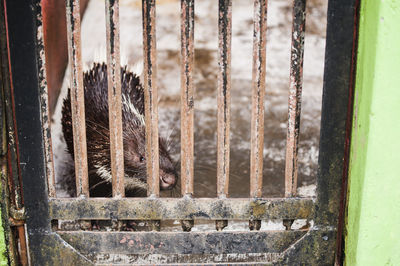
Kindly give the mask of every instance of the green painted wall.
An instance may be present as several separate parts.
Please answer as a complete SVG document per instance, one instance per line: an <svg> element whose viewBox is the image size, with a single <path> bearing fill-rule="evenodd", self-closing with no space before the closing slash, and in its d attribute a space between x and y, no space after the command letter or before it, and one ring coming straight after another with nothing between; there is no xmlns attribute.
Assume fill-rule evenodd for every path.
<svg viewBox="0 0 400 266"><path fill-rule="evenodd" d="M400 265L400 138L400 0L361 0L359 39L353 125L351 148L346 236L345 255L346 265Z"/></svg>

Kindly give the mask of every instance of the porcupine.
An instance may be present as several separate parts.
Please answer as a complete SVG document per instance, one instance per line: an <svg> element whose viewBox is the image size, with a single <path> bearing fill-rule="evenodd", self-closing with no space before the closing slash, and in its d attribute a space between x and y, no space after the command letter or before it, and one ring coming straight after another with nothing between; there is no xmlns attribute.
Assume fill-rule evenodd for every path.
<svg viewBox="0 0 400 266"><path fill-rule="evenodd" d="M109 132L107 64L94 63L93 67L83 75L85 106L89 184L91 196L111 196L111 168ZM144 196L147 188L146 181L145 131L144 120L144 92L138 76L128 71L125 66L121 71L122 116L125 181L126 196ZM174 163L170 157L165 139L159 137L160 189L170 189L174 187L177 181L177 174L174 167ZM74 158L70 90L68 90L68 94L63 103L62 112L62 129L69 154ZM69 194L74 195L75 190L74 178L67 187ZM70 173L74 173L72 168Z"/></svg>

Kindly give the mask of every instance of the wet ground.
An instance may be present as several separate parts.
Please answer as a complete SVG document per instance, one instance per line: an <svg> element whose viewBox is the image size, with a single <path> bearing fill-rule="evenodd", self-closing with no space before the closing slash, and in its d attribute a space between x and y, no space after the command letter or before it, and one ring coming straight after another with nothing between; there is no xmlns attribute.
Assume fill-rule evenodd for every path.
<svg viewBox="0 0 400 266"><path fill-rule="evenodd" d="M271 0L268 4L267 67L265 109L264 179L263 196L283 196L287 113L287 100L289 80L289 67L291 24L291 1ZM217 1L209 0L196 1L195 12L195 174L195 197L208 197L216 195L216 123L217 110L216 97L217 75ZM245 0L233 0L233 7L231 121L230 197L246 197L249 193L250 132L252 43L252 29L253 1ZM299 186L306 188L314 188L317 166L325 38L326 4L324 0L308 0L307 13L301 128L299 151ZM180 155L180 33L179 18L180 0L157 0L157 30L159 105L159 118L160 134L171 140L170 152L173 158L179 161ZM124 63L133 66L142 63L141 1L137 0L120 0L121 46ZM90 66L91 62L104 58L105 42L104 1L98 0L91 0L82 24L82 47L83 61ZM60 160L63 147L58 141L60 137L53 137L57 148L56 155ZM58 130L55 125L53 133ZM310 195L310 191L304 193Z"/></svg>

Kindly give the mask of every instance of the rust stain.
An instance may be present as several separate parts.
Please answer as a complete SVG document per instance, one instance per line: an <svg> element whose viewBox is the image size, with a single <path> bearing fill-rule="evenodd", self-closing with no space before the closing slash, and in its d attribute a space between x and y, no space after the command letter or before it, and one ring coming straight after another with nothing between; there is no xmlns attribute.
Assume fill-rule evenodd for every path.
<svg viewBox="0 0 400 266"><path fill-rule="evenodd" d="M17 226L17 230L19 239L19 243L20 261L21 265L26 266L30 265L29 264L28 257L28 252L27 245L25 237L25 226L23 225L19 225L21 226Z"/></svg>

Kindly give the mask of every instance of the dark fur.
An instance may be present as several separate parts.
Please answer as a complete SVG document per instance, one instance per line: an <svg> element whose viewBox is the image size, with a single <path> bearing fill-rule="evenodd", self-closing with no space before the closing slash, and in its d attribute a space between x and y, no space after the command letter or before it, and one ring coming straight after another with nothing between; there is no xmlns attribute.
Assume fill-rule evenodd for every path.
<svg viewBox="0 0 400 266"><path fill-rule="evenodd" d="M106 171L111 172L110 165L109 128L108 110L107 73L107 66L104 64L94 64L91 70L84 73L85 108L88 164L90 192L91 196L109 196L111 193L111 186L110 182L105 182L104 176L98 174L99 170L95 166L102 166ZM146 190L139 184L145 185L146 180L145 143L145 129L140 120L123 101L122 108L123 139L124 151L125 176L126 192L126 196L143 196ZM144 93L138 77L124 68L121 68L121 89L122 93L134 106L139 113L144 116ZM62 111L62 127L68 150L72 157L74 156L71 111L70 90L68 90L68 95L64 101ZM164 140L160 137L160 170L165 173L172 174L177 180L173 162L170 157ZM139 182L137 186L131 184Z"/></svg>

